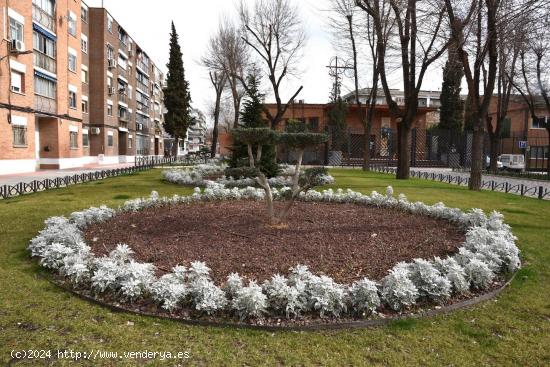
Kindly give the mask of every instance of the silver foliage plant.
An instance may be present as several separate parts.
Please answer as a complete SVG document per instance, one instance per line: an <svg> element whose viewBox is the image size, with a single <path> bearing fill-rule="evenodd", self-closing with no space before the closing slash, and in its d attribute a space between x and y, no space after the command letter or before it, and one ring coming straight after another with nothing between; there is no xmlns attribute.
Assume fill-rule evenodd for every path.
<svg viewBox="0 0 550 367"><path fill-rule="evenodd" d="M264 190L252 187L229 188L219 183L209 182L204 189L196 188L191 196L160 197L155 191L149 197L128 201L115 211L103 206L74 213L69 217L53 217L45 221L45 227L28 245L31 256L39 258L42 266L57 272L76 284L87 286L96 293L109 293L126 302L148 297L170 313L189 306L206 315L229 311L244 319L278 316L293 318L308 313L316 313L323 317L340 317L344 315L368 316L384 305L396 311L403 311L420 301L441 302L456 294L462 294L491 287L496 278L517 271L521 265L519 249L515 245L516 238L500 213L494 212L488 215L477 209L466 212L439 203L431 206L420 202L411 202L403 195L395 196L390 186L384 195L374 192L370 195L342 189L318 191L312 190L300 195L299 200L313 202L351 203L396 209L416 215L422 215L447 220L466 230L466 239L455 255L442 259L417 259L409 263L398 263L378 284L368 279L363 279L350 285L337 284L331 277L314 275L304 264L290 268L288 276L275 275L260 286L254 280L245 287L244 280L237 274L231 274L223 286L218 286L211 280L209 267L201 262L193 262L188 269L182 266L175 267L172 272L156 278L154 265L137 263L132 257L133 252L129 246L120 243L108 256L96 258L84 241L82 232L89 225L106 221L119 213L140 211L149 208L191 204L203 201L244 200L263 200ZM275 200L284 198L289 189L284 187L272 190ZM207 165L200 169L203 175L215 173L214 168Z"/></svg>

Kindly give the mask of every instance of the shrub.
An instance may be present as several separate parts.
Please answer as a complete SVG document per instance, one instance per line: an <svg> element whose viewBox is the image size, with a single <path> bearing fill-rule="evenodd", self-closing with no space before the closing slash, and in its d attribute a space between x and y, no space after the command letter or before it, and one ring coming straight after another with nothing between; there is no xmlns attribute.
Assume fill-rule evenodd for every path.
<svg viewBox="0 0 550 367"><path fill-rule="evenodd" d="M242 287L243 289L243 281L241 277L236 273L231 273L227 278L227 280L225 284L224 289L228 297L233 298Z"/></svg>
<svg viewBox="0 0 550 367"><path fill-rule="evenodd" d="M267 294L269 306L274 310L285 314L288 319L292 316L297 316L306 309L303 297L300 297L300 291L295 287L289 286L287 278L278 274L272 277L271 280L264 282L263 288L266 294Z"/></svg>
<svg viewBox="0 0 550 367"><path fill-rule="evenodd" d="M236 294L232 302L232 307L240 318L242 320L250 318L261 318L266 311L268 305L266 295L262 293L262 289L255 281L251 281L248 286L240 289Z"/></svg>
<svg viewBox="0 0 550 367"><path fill-rule="evenodd" d="M378 289L376 283L366 278L362 279L362 280L354 282L348 291L349 302L351 307L357 314L370 315L380 306L381 302L378 293Z"/></svg>
<svg viewBox="0 0 550 367"><path fill-rule="evenodd" d="M396 311L400 311L416 303L416 300L419 296L418 291L414 284L409 278L409 272L403 268L393 268L390 272L382 281L382 285L381 294L383 299L388 305L392 309Z"/></svg>
<svg viewBox="0 0 550 367"><path fill-rule="evenodd" d="M451 288L451 284L449 280L442 276L440 272L428 261L421 259L416 259L408 266L409 274L409 278L413 283L417 289L420 297L424 297L437 302L450 298Z"/></svg>
<svg viewBox="0 0 550 367"><path fill-rule="evenodd" d="M173 312L184 300L188 294L189 291L181 278L173 273L164 275L151 284L149 291L151 294L153 299L161 304L162 308Z"/></svg>
<svg viewBox="0 0 550 367"><path fill-rule="evenodd" d="M462 294L468 292L470 287L468 280L466 278L466 274L464 268L458 264L458 262L453 257L449 257L444 260L439 258L435 258L434 265L441 273L444 276L451 282L452 288L453 291L458 294Z"/></svg>
<svg viewBox="0 0 550 367"><path fill-rule="evenodd" d="M492 283L494 279L495 275L490 269L489 266L480 260L474 258L464 267L466 275L466 279L471 283L474 288L481 289L487 289Z"/></svg>
<svg viewBox="0 0 550 367"><path fill-rule="evenodd" d="M324 317L327 312L337 317L342 313L346 311L345 294L345 287L337 283L331 278L323 275L319 277L313 276L307 283L306 287L312 309L320 311L320 317Z"/></svg>
<svg viewBox="0 0 550 367"><path fill-rule="evenodd" d="M193 304L196 310L206 313L210 315L224 308L228 303L228 301L223 290L217 286L209 279L203 277L193 280L190 284L190 293L192 297Z"/></svg>

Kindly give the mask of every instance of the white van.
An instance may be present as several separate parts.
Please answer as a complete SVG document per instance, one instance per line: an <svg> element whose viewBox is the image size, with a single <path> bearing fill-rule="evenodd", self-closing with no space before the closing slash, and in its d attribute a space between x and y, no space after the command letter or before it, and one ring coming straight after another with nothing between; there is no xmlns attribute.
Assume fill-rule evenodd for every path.
<svg viewBox="0 0 550 367"><path fill-rule="evenodd" d="M525 169L525 159L523 155L508 154L504 154L500 156L499 157L498 161L502 162L503 169L507 170L524 171Z"/></svg>

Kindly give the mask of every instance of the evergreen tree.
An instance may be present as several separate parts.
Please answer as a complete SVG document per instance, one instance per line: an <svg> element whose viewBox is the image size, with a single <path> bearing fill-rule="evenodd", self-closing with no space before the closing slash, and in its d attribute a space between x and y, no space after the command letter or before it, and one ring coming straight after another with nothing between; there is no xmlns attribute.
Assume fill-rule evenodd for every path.
<svg viewBox="0 0 550 367"><path fill-rule="evenodd" d="M347 127L346 118L348 110L348 106L346 102L339 96L334 102L328 113L328 124L332 137L332 150L342 151L346 150L347 140L347 133L346 129Z"/></svg>
<svg viewBox="0 0 550 367"><path fill-rule="evenodd" d="M447 129L455 131L461 131L464 124L464 104L460 97L462 80L464 75L463 65L458 56L455 48L451 44L448 54L448 59L443 70L443 80L441 96L440 120L439 127L443 129Z"/></svg>
<svg viewBox="0 0 550 367"><path fill-rule="evenodd" d="M164 103L168 112L165 115L164 129L168 133L173 136L175 140L174 153L177 155L179 140L185 138L191 120L190 111L191 98L189 88L189 84L185 77L185 73L181 48L179 44L179 38L174 24L172 21L172 28L170 38L170 53L168 66L167 84L164 90Z"/></svg>
<svg viewBox="0 0 550 367"><path fill-rule="evenodd" d="M239 128L264 128L269 127L269 123L263 116L263 95L260 91L260 81L256 75L252 74L247 77L248 91L247 96L243 104L243 108L239 124ZM258 168L268 177L273 177L278 174L279 168L276 162L276 145L262 146L262 158ZM232 149L232 154L230 164L230 168L240 168L249 166L248 149L246 144L238 141L234 141ZM235 172L233 176L242 174L242 170L229 170L228 173Z"/></svg>

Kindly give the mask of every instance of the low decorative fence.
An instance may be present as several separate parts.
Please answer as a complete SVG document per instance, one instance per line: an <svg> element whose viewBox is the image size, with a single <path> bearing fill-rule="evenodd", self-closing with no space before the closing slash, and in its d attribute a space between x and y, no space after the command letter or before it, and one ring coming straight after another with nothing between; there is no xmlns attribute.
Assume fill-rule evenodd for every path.
<svg viewBox="0 0 550 367"><path fill-rule="evenodd" d="M518 183L514 183L506 181L482 180L482 189L487 190L514 194L528 197L537 198L541 200L550 200L550 189L535 183L533 185L529 185ZM463 176L451 173L442 173L414 170L410 172L411 177L416 178L435 181L464 186L468 186L469 182L469 177L463 177ZM375 172L390 174L396 174L398 169L391 167L371 166L371 170Z"/></svg>

